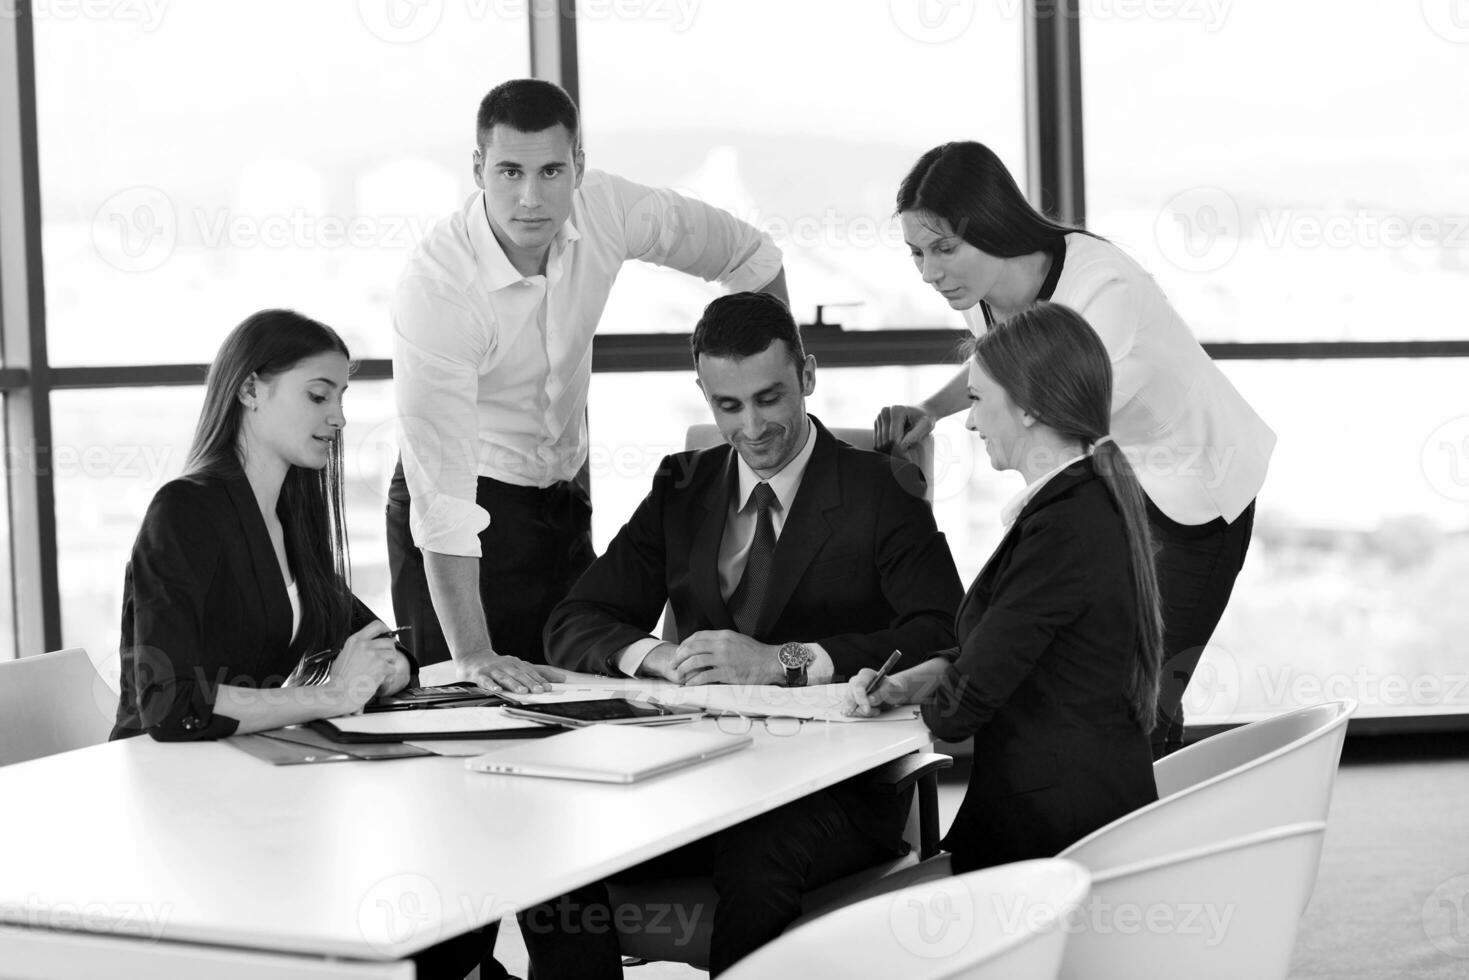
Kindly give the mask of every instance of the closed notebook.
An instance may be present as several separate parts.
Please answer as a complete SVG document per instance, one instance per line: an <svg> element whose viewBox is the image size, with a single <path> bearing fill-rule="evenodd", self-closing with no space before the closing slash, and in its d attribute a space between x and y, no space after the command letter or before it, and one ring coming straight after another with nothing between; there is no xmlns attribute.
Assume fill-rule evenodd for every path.
<svg viewBox="0 0 1469 980"><path fill-rule="evenodd" d="M466 760L467 769L483 772L617 783L631 783L739 750L752 743L751 736L658 727L594 725L528 743L523 743Z"/></svg>

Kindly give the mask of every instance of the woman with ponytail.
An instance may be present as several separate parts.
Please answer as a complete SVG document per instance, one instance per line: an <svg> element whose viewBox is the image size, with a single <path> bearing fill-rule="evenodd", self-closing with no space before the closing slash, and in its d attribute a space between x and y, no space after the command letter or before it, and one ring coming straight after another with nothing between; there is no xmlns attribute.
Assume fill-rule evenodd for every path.
<svg viewBox="0 0 1469 980"><path fill-rule="evenodd" d="M1101 337L1114 371L1110 432L1136 462L1158 554L1165 629L1159 720L1152 737L1155 758L1181 747L1184 725L1182 698L1191 675L1225 608L1251 539L1255 501L1263 482L1276 437L1211 360L1149 273L1121 249L1096 235L1052 221L1030 205L997 155L978 142L954 142L935 147L918 160L898 189L897 208L909 249L921 277L961 313L975 336L1042 300L1074 308ZM875 423L876 444L904 449L929 433L938 419L961 411L967 403L963 371L919 406L895 405L882 409Z"/></svg>
<svg viewBox="0 0 1469 980"><path fill-rule="evenodd" d="M348 383L349 357L345 344L331 328L289 310L265 310L246 319L226 338L208 373L204 403L183 476L159 488L142 523L126 573L122 619L122 689L113 739L148 733L160 741L211 739L357 712L376 693L394 693L409 683L414 667L375 617L349 592L341 481L342 399Z"/></svg>
<svg viewBox="0 0 1469 980"><path fill-rule="evenodd" d="M1109 433L1113 370L1102 340L1077 313L1058 304L1040 303L987 332L973 343L967 369L968 427L979 434L995 469L1020 471L1028 486L1001 512L1009 530L960 605L955 632L961 645L884 680L870 696L865 690L876 674L866 668L849 682L855 713L867 717L886 704L922 704L922 717L935 736L949 741L974 737L974 764L967 793L943 846L952 852L954 873L1055 853L1104 824L1156 799L1148 734L1155 725L1162 653L1162 622L1145 498L1132 468Z"/></svg>

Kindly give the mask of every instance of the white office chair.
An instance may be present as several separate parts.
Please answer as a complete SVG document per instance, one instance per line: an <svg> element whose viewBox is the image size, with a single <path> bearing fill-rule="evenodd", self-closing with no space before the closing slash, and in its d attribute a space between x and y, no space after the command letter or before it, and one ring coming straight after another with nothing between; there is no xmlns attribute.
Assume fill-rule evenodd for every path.
<svg viewBox="0 0 1469 980"><path fill-rule="evenodd" d="M103 742L108 738L115 720L118 697L101 678L84 649L76 648L0 662L0 766L20 762Z"/></svg>
<svg viewBox="0 0 1469 980"><path fill-rule="evenodd" d="M1081 861L1095 871L1124 865L1288 824L1326 820L1347 721L1355 707L1354 701L1338 701L1300 710L1220 734L1165 758L1154 766L1161 799L1113 821L1065 849L1059 856Z"/></svg>
<svg viewBox="0 0 1469 980"><path fill-rule="evenodd" d="M1154 763L1154 775L1160 797L1169 796L1207 781L1218 780L1226 774L1247 769L1255 780L1271 779L1275 787L1291 787L1298 794L1303 784L1320 787L1322 773L1335 774L1350 717L1358 704L1350 699L1322 703L1231 729L1192 744ZM1327 778L1325 802L1329 803L1331 779Z"/></svg>
<svg viewBox="0 0 1469 980"><path fill-rule="evenodd" d="M916 980L962 977L978 980L1053 980L1060 965L1067 937L1063 923L1087 897L1089 876L1082 866L1055 858L1005 865L925 883L848 906L789 932L742 960L724 975L731 980L761 980L792 977L897 978Z"/></svg>
<svg viewBox="0 0 1469 980"><path fill-rule="evenodd" d="M1309 900L1326 824L1316 821L1275 828L1107 870L1088 865L1085 854L1074 857L1093 872L1091 897L1066 922L1067 938L1060 978L1073 980L1286 980L1300 913Z"/></svg>

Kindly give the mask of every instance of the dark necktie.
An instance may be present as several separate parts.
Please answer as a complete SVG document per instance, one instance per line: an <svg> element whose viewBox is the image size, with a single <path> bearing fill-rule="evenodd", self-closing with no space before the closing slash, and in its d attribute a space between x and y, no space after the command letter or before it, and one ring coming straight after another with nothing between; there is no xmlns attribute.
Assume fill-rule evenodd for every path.
<svg viewBox="0 0 1469 980"><path fill-rule="evenodd" d="M776 542L771 511L777 497L767 482L757 483L752 493L757 509L756 529L743 573L738 585L730 597L728 607L739 633L752 636L766 596Z"/></svg>

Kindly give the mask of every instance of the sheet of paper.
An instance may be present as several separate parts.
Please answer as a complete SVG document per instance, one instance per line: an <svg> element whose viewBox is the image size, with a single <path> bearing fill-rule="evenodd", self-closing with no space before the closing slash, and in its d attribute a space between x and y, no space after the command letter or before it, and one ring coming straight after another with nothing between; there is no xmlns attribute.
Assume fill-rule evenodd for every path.
<svg viewBox="0 0 1469 980"><path fill-rule="evenodd" d="M707 685L691 687L675 687L657 692L655 700L670 705L700 707L713 712L730 712L754 716L770 715L839 722L886 720L896 713L898 721L914 717L911 709L882 714L873 719L855 718L844 713L848 703L845 684L830 684L795 688L763 685Z"/></svg>
<svg viewBox="0 0 1469 980"><path fill-rule="evenodd" d="M454 707L370 714L336 718L331 721L340 731L373 735L470 732L532 728L542 727L538 722L506 715L501 707Z"/></svg>

